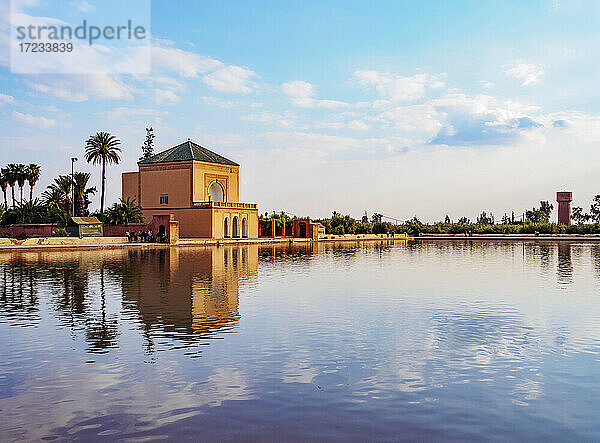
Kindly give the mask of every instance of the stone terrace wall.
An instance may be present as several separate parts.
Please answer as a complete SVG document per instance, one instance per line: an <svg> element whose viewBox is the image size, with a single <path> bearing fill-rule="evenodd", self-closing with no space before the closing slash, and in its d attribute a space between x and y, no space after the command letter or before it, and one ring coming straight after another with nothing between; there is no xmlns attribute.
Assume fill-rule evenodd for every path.
<svg viewBox="0 0 600 443"><path fill-rule="evenodd" d="M12 224L4 227L0 226L0 233L7 233L16 237L19 236L24 235L27 237L49 237L52 235L52 231L58 229L56 225L50 224Z"/></svg>
<svg viewBox="0 0 600 443"><path fill-rule="evenodd" d="M141 231L147 231L150 225L151 224L139 223L134 224L118 225L104 225L104 237L125 237L127 231L131 233Z"/></svg>

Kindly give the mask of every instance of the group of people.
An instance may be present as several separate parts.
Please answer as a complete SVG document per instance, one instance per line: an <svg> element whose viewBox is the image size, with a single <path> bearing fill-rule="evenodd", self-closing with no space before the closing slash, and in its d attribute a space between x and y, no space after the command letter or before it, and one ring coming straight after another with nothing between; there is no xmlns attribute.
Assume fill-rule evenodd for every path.
<svg viewBox="0 0 600 443"><path fill-rule="evenodd" d="M143 231L131 232L127 231L126 236L129 242L147 242L151 243L158 242L163 242L166 240L166 236L164 232L160 233L160 232L155 236L151 229L146 230L148 231Z"/></svg>

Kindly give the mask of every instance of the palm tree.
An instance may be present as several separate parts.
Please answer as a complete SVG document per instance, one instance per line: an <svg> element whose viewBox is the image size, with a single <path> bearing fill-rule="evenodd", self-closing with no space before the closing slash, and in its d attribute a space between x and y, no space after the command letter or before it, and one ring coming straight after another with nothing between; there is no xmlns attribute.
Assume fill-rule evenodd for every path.
<svg viewBox="0 0 600 443"><path fill-rule="evenodd" d="M128 198L126 200L121 198L119 203L114 203L113 206L107 209L106 219L107 223L115 225L120 224L139 223L143 222L143 216L141 207L136 204L134 199L132 200Z"/></svg>
<svg viewBox="0 0 600 443"><path fill-rule="evenodd" d="M30 189L30 203L33 199L33 189L40 177L40 166L35 164L29 164L27 167L27 179Z"/></svg>
<svg viewBox="0 0 600 443"><path fill-rule="evenodd" d="M88 163L98 164L102 163L102 175L101 202L100 213L103 214L104 210L105 187L106 175L105 177L106 163L111 163L118 164L120 160L119 154L121 151L119 147L120 142L115 136L105 132L99 132L95 135L90 137L86 142L86 149L85 158Z"/></svg>
<svg viewBox="0 0 600 443"><path fill-rule="evenodd" d="M16 167L16 177L17 183L20 189L20 204L24 203L23 202L23 188L27 179L27 168L25 165L21 164L17 164Z"/></svg>
<svg viewBox="0 0 600 443"><path fill-rule="evenodd" d="M17 181L17 177L18 165L14 164L8 164L5 170L7 172L5 172L8 182L9 186L11 187L12 203L13 208L15 208L15 204L14 187Z"/></svg>
<svg viewBox="0 0 600 443"><path fill-rule="evenodd" d="M85 215L86 209L89 204L89 200L88 196L97 192L95 187L88 188L87 186L90 178L90 173L76 172L73 177L75 213L80 216Z"/></svg>
<svg viewBox="0 0 600 443"><path fill-rule="evenodd" d="M0 169L0 188L1 186L3 192L5 209L8 209L7 196L6 191L9 184L9 181L7 176L7 172L5 168Z"/></svg>
<svg viewBox="0 0 600 443"><path fill-rule="evenodd" d="M24 223L28 224L33 223L39 223L43 221L45 217L45 207L40 203L38 199L34 199L36 200L19 204L14 212L17 219L19 223Z"/></svg>
<svg viewBox="0 0 600 443"><path fill-rule="evenodd" d="M55 178L54 182L47 187L47 190L42 193L42 196L44 203L52 207L60 208L70 213L71 203L71 191L72 181L70 175L61 175L57 178Z"/></svg>

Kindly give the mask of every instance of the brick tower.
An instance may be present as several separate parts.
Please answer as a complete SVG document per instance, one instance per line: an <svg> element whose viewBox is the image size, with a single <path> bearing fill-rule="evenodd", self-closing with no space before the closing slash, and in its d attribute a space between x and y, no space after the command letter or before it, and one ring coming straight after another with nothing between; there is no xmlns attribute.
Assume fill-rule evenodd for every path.
<svg viewBox="0 0 600 443"><path fill-rule="evenodd" d="M571 225L571 210L572 192L557 192L556 199L558 203L558 224Z"/></svg>

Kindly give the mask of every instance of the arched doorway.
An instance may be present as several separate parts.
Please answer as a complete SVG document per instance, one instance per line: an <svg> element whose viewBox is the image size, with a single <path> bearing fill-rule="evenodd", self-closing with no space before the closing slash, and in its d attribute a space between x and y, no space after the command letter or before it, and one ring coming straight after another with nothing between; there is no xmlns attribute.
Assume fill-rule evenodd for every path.
<svg viewBox="0 0 600 443"><path fill-rule="evenodd" d="M159 227L158 236L159 242L166 240L165 227L165 225L160 225Z"/></svg>
<svg viewBox="0 0 600 443"><path fill-rule="evenodd" d="M240 236L240 227L239 218L236 216L233 217L232 226L232 237L237 238L241 237Z"/></svg>
<svg viewBox="0 0 600 443"><path fill-rule="evenodd" d="M227 217L224 218L223 234L224 238L228 238L230 237L229 218Z"/></svg>
<svg viewBox="0 0 600 443"><path fill-rule="evenodd" d="M209 190L209 197L210 201L219 202L223 202L224 200L224 190L221 184L217 182L214 182L210 185Z"/></svg>
<svg viewBox="0 0 600 443"><path fill-rule="evenodd" d="M306 223L304 222L300 222L299 225L299 236L302 238L306 238Z"/></svg>
<svg viewBox="0 0 600 443"><path fill-rule="evenodd" d="M247 238L248 236L248 223L246 217L242 218L242 236L243 238Z"/></svg>

